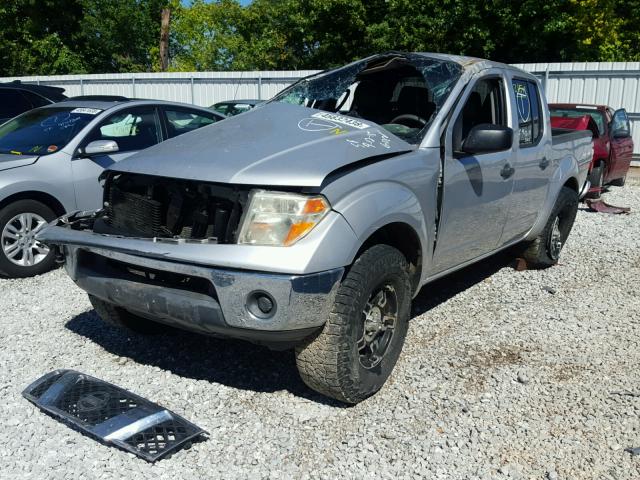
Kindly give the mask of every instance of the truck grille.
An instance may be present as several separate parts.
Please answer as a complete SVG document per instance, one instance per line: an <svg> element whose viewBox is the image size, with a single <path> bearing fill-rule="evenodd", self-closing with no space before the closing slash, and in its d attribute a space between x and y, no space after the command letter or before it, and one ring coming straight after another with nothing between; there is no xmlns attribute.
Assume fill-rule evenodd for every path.
<svg viewBox="0 0 640 480"><path fill-rule="evenodd" d="M111 173L105 184L105 216L94 224L94 232L134 237L180 239L221 243L231 243L235 240L242 212L249 192L230 186L144 175L118 173Z"/></svg>

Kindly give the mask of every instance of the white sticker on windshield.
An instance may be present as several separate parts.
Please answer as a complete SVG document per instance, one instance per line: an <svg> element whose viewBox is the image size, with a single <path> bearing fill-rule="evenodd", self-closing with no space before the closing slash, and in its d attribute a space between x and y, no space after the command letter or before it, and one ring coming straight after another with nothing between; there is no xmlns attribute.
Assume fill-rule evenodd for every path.
<svg viewBox="0 0 640 480"><path fill-rule="evenodd" d="M358 129L366 129L371 127L372 125L365 123L355 119L337 114L326 112L319 112L312 115L312 117L322 119L352 127Z"/></svg>
<svg viewBox="0 0 640 480"><path fill-rule="evenodd" d="M76 108L69 113L72 113L94 115L96 115L103 111L99 109L90 108L86 108L82 107L83 108Z"/></svg>

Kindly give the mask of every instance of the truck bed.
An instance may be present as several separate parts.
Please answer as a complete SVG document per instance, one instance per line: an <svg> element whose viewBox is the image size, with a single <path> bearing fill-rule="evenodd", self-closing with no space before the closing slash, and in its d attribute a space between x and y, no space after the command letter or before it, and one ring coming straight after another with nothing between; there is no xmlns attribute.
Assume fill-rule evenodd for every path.
<svg viewBox="0 0 640 480"><path fill-rule="evenodd" d="M579 140L583 138L592 138L592 132L588 130L577 130L562 128L552 128L552 144L555 145L576 140Z"/></svg>

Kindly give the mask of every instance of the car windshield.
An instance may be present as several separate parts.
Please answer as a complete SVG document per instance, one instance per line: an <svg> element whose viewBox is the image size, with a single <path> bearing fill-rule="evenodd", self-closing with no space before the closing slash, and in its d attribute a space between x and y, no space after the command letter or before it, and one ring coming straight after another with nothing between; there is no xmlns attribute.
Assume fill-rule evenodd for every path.
<svg viewBox="0 0 640 480"><path fill-rule="evenodd" d="M340 68L323 72L301 80L274 97L271 101L295 104L372 121L410 143L418 143L432 120L440 109L462 73L462 67L454 62L418 55L388 54L359 61Z"/></svg>
<svg viewBox="0 0 640 480"><path fill-rule="evenodd" d="M19 116L0 126L0 153L9 153L19 155L48 155L63 148L102 110L87 108L63 107L35 109Z"/></svg>
<svg viewBox="0 0 640 480"><path fill-rule="evenodd" d="M585 115L591 116L597 125L598 129L599 135L603 134L605 130L605 119L603 114L601 111L594 109L586 109L564 108L552 108L549 109L552 117L575 118L582 117Z"/></svg>

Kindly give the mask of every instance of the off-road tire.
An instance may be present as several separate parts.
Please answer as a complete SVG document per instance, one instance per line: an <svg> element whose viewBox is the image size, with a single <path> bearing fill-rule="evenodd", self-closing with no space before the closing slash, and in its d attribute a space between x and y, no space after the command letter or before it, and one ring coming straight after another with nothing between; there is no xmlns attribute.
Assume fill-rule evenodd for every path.
<svg viewBox="0 0 640 480"><path fill-rule="evenodd" d="M593 168L589 174L588 178L591 183L590 190L594 188L594 191L588 191L584 198L594 199L598 199L601 197L603 187L604 189L605 166L601 161L597 166Z"/></svg>
<svg viewBox="0 0 640 480"><path fill-rule="evenodd" d="M126 330L132 331L137 333L148 334L158 333L167 328L164 325L133 314L125 309L104 301L92 295L88 295L90 301L97 315L106 323L111 326Z"/></svg>
<svg viewBox="0 0 640 480"><path fill-rule="evenodd" d="M625 185L626 181L626 175L627 177L626 173L623 177L613 180L609 183L613 186L619 187L623 187Z"/></svg>
<svg viewBox="0 0 640 480"><path fill-rule="evenodd" d="M574 223L578 208L578 193L568 187L562 187L543 231L532 241L526 244L522 256L526 260L528 268L547 268L555 265L558 261L550 251L550 239L556 218L559 218L559 228L563 248Z"/></svg>
<svg viewBox="0 0 640 480"><path fill-rule="evenodd" d="M42 274L54 268L55 264L55 253L52 248L46 257L38 263L32 266L20 266L13 263L9 260L0 246L0 275L12 278L24 278ZM31 213L36 214L48 222L52 221L57 217L53 210L44 204L34 200L27 199L23 200L19 200L9 204L0 210L0 234L8 222L17 215L24 213Z"/></svg>
<svg viewBox="0 0 640 480"><path fill-rule="evenodd" d="M388 245L375 245L363 252L356 260L345 275L337 292L329 318L321 331L315 336L296 348L296 360L299 373L307 386L327 396L349 404L355 404L376 393L383 385L389 376L399 357L407 332L412 293L407 261L400 251ZM397 304L397 318L393 334L379 364L369 369L363 367L357 347L359 322L364 322L364 309L374 292L387 284L393 287Z"/></svg>

